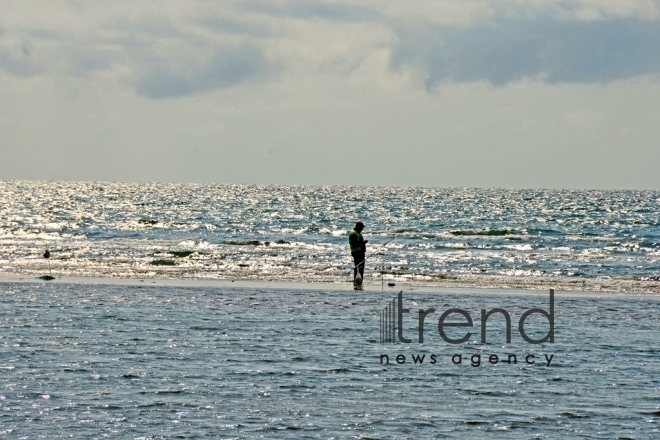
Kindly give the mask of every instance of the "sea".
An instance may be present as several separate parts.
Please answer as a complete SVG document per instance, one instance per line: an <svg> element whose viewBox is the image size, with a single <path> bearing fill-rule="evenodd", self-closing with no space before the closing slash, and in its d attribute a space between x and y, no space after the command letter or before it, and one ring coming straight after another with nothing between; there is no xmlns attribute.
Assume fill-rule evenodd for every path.
<svg viewBox="0 0 660 440"><path fill-rule="evenodd" d="M358 219L367 224L363 234L368 241L366 284L401 283L420 286L581 290L588 291L660 291L660 191L608 191L308 186L282 186L0 181L0 273L42 275L49 271L64 276L132 278L211 279L352 283L352 263L346 235ZM47 249L52 258L42 258Z"/></svg>
<svg viewBox="0 0 660 440"><path fill-rule="evenodd" d="M373 439L476 438L579 438L660 439L660 269L660 192L376 187L219 185L0 181L0 436L4 438L156 439L329 438ZM346 234L358 219L363 221L368 244L364 291L352 290L352 264Z"/></svg>

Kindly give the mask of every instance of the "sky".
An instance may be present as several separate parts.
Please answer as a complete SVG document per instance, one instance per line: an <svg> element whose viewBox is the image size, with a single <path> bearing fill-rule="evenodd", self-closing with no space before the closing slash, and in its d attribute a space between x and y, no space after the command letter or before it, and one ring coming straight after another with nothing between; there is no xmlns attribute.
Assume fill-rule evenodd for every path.
<svg viewBox="0 0 660 440"><path fill-rule="evenodd" d="M359 1L261 0L112 1L108 2L41 0L23 2L0 0L0 179L393 186L618 189L660 189L660 0L363 0Z"/></svg>

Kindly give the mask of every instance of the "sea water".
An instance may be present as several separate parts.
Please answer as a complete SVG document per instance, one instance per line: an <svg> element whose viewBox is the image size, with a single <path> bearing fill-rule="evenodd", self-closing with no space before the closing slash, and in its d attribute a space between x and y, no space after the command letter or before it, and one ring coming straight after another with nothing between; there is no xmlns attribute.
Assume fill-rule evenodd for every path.
<svg viewBox="0 0 660 440"><path fill-rule="evenodd" d="M0 273L42 275L51 270L57 275L155 278L235 279L351 283L352 265L346 234L359 218L367 224L364 234L369 241L366 284L403 283L413 285L516 288L660 292L660 191L610 191L402 188L316 186L282 186L0 181ZM47 248L52 253L49 262L41 256Z"/></svg>
<svg viewBox="0 0 660 440"><path fill-rule="evenodd" d="M660 345L659 296L652 294L635 294L554 292L554 343L528 344L518 333L518 321L528 309L550 310L549 292L414 289L402 291L403 306L413 311L403 315L402 335L412 343L380 343L379 314L398 295L395 290L357 292L346 288L194 286L122 284L70 284L57 282L0 282L0 433L9 438L405 438L660 438ZM449 308L462 308L474 318L475 328L457 328L458 335L470 330L474 333L464 344L447 344L437 330L438 315ZM480 309L502 308L512 315L511 343L507 343L505 320L494 315L488 320L487 341L482 343L479 330ZM540 314L527 320L525 332L537 341L549 332L549 321ZM417 309L437 309L426 318L424 344L418 342Z"/></svg>
<svg viewBox="0 0 660 440"><path fill-rule="evenodd" d="M0 274L10 275L0 279L0 434L13 438L660 438L660 346L658 257L660 253L658 191L587 191L150 184L4 181L0 183ZM353 291L346 233L358 218L366 222L369 244L365 291ZM474 325L448 329L452 338L470 334L463 344L448 343L438 329L445 310L464 310ZM397 312L395 327L395 344L382 341L381 316L389 308ZM511 342L507 342L507 323L500 311L489 317L485 342L481 340L482 313L495 309L510 313ZM530 343L522 337L519 324L526 311L536 309L522 327L536 341L554 329L552 342ZM555 289L552 324L539 310L550 311L549 289ZM429 312L423 325L424 343L419 343L419 310ZM446 321L466 324L466 317L455 311ZM54 281L37 279L51 273Z"/></svg>

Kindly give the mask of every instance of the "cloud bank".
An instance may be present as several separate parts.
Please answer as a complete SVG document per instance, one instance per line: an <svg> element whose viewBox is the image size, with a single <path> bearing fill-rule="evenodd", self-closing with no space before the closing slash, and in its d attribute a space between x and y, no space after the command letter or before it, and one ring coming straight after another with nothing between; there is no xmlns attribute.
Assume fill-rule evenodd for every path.
<svg viewBox="0 0 660 440"><path fill-rule="evenodd" d="M389 72L383 68L379 76L411 70L424 80L419 84L429 90L443 83L485 82L497 86L528 80L552 83L588 83L614 81L660 74L660 24L655 14L642 9L638 2L631 2L628 8L616 7L616 3L575 2L568 6L560 2L546 2L533 5L515 2L461 2L418 3L401 12L390 2L334 3L293 0L274 2L241 2L211 10L196 3L197 8L178 5L167 13L148 8L136 9L130 20L121 17L120 9L95 13L69 9L62 13L61 25L56 21L44 23L44 28L0 22L0 70L11 76L77 76L109 74L141 96L150 99L177 98L257 82L277 81L278 73L297 72L328 72L327 60L340 57L332 43L349 34L356 43L345 48L343 56L349 60L364 60L383 48L389 55ZM81 20L80 30L69 26ZM350 71L338 69L339 75L350 75Z"/></svg>
<svg viewBox="0 0 660 440"><path fill-rule="evenodd" d="M658 22L634 20L606 20L589 22L534 19L529 21L504 21L466 28L452 28L429 23L412 27L397 28L398 44L392 49L392 68L396 70L409 67L420 70L425 76L427 89L445 82L485 82L499 86L523 80L536 80L551 83L588 83L620 80L642 76L660 74L660 26Z"/></svg>
<svg viewBox="0 0 660 440"><path fill-rule="evenodd" d="M143 71L135 81L135 91L140 95L151 99L172 98L230 87L261 77L267 76L275 71L275 67L268 61L262 52L256 47L246 45L236 47L218 48L206 59L199 61L180 59L173 63L166 59L157 58L140 66Z"/></svg>
<svg viewBox="0 0 660 440"><path fill-rule="evenodd" d="M657 175L658 103L660 99L660 2L644 0L418 0L410 3L397 0L242 0L238 1L174 0L89 2L79 0L28 2L0 0L0 146L4 154L0 167L0 178L251 183L604 188L660 188Z"/></svg>

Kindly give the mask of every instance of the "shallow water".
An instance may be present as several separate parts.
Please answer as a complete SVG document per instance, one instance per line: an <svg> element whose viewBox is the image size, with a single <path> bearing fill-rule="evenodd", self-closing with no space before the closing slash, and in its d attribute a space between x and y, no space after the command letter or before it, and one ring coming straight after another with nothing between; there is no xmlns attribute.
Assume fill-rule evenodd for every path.
<svg viewBox="0 0 660 440"><path fill-rule="evenodd" d="M8 274L46 274L77 276L145 277L349 282L352 264L345 233L360 218L367 223L365 235L370 241L367 282L379 284L384 281L419 285L626 291L635 290L660 292L660 191L604 191L341 187L108 183L0 181L0 272ZM50 268L42 255L47 247L51 251Z"/></svg>
<svg viewBox="0 0 660 440"><path fill-rule="evenodd" d="M404 303L413 313L404 317L403 331L412 343L380 344L379 315L398 292L299 289L71 284L59 283L0 283L0 432L9 438L493 438L660 438L660 364L658 296L555 292L555 343L529 344L522 339L516 327L521 315L530 308L549 309L549 292L483 292L404 291ZM474 336L463 345L446 344L437 331L438 315L449 308L464 308L475 320ZM506 343L502 318L489 320L486 345L479 342L479 310L502 307L512 314L512 342ZM417 343L417 309L437 309L426 319L424 344ZM541 315L529 319L528 333L538 339L549 330ZM414 365L411 356L425 354L425 363ZM451 362L455 353L465 357L461 366ZM400 366L393 359L403 353L408 361ZM503 362L509 354L517 355L517 364ZM391 356L390 365L379 363L383 353ZM487 360L493 353L503 360L494 365ZM534 366L524 362L529 354L536 355ZM475 354L482 355L479 367L472 366ZM553 355L550 366L542 359ZM433 353L437 364L429 363Z"/></svg>

